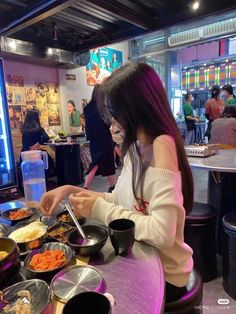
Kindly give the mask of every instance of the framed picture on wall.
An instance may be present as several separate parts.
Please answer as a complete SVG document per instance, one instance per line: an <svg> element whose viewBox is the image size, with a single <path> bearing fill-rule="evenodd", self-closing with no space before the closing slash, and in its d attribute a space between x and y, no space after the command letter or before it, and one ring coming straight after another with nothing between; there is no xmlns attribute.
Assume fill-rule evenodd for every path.
<svg viewBox="0 0 236 314"><path fill-rule="evenodd" d="M48 118L49 126L55 126L60 125L60 117L59 108L59 104L48 104Z"/></svg>
<svg viewBox="0 0 236 314"><path fill-rule="evenodd" d="M28 87L30 88L25 88L25 97L26 105L30 105L35 106L36 104L36 89L33 87Z"/></svg>
<svg viewBox="0 0 236 314"><path fill-rule="evenodd" d="M94 49L90 51L90 60L86 67L86 73L87 85L93 86L94 85L98 83L100 83L107 77L111 75L111 73L117 69L122 66L123 61L122 56L122 52L114 49L104 47L99 49Z"/></svg>

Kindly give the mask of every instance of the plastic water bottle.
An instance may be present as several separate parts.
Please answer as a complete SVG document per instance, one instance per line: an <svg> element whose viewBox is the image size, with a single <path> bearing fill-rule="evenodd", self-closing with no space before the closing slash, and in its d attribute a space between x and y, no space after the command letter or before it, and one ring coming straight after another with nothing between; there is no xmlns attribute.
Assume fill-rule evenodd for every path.
<svg viewBox="0 0 236 314"><path fill-rule="evenodd" d="M45 171L48 167L48 157L46 152L35 150L27 151L20 153L23 161L21 165L23 181L25 198L26 206L29 208L35 207L38 208L40 200L42 196L46 191ZM43 161L42 157L43 155Z"/></svg>

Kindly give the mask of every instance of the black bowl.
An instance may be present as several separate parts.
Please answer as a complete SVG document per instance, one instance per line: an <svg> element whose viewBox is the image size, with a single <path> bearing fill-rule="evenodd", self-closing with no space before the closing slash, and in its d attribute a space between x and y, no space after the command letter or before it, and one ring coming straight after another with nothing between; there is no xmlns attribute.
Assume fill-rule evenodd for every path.
<svg viewBox="0 0 236 314"><path fill-rule="evenodd" d="M86 256L90 256L95 254L99 252L105 244L107 239L109 235L109 230L106 226L98 225L84 225L86 226L82 226L82 228L85 234L89 241L88 242L87 244L85 240L83 245L83 239L76 228L67 234L67 241L71 248L73 248L76 253L82 255Z"/></svg>
<svg viewBox="0 0 236 314"><path fill-rule="evenodd" d="M0 223L0 237L3 237L7 235L11 232L12 228L8 225L6 224Z"/></svg>
<svg viewBox="0 0 236 314"><path fill-rule="evenodd" d="M73 256L73 252L69 246L62 243L54 242L50 242L52 243L47 243L43 245L40 249L36 250L34 250L28 255L27 256L24 261L24 267L29 271L37 276L37 278L45 278L49 276L53 276L60 270L67 266L70 262ZM40 271L38 270L34 270L30 265L31 258L36 254L42 253L48 250L62 250L64 253L66 257L66 261L62 265L50 270L44 270Z"/></svg>
<svg viewBox="0 0 236 314"><path fill-rule="evenodd" d="M21 207L19 208L18 208L7 210L1 213L2 218L8 220L9 222L10 220L13 225L15 225L17 223L28 219L34 215L38 212L38 209L36 208L29 208ZM27 210L31 211L31 213L29 213L29 215L23 218L17 219L10 219L9 216L11 212L15 212L19 210L19 209L23 208Z"/></svg>
<svg viewBox="0 0 236 314"><path fill-rule="evenodd" d="M71 225L75 226L75 225L68 211L67 210L63 210L63 211L58 214L57 213L56 219L60 222L66 223ZM77 218L79 223L80 223L80 225L84 224L84 223L86 219L83 217L79 217L81 218ZM64 217L66 219L63 219L63 215Z"/></svg>
<svg viewBox="0 0 236 314"><path fill-rule="evenodd" d="M18 269L20 265L19 256L19 250L17 246L16 242L11 239L7 238L0 238L0 251L4 251L9 252L7 256L0 260L0 287L1 287L6 284L6 283Z"/></svg>

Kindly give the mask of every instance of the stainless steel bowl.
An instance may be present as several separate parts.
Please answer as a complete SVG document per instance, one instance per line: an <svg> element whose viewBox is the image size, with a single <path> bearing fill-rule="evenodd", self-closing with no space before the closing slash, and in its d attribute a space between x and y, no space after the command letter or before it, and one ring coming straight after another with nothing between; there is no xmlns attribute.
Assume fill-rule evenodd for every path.
<svg viewBox="0 0 236 314"><path fill-rule="evenodd" d="M3 292L4 300L9 301L10 303L14 302L17 298L17 292L21 291L22 290L28 290L30 293L31 297L31 301L32 313L35 314L53 314L54 312L54 308L53 304L51 300L50 288L46 282L38 279L33 279L17 283L4 289Z"/></svg>
<svg viewBox="0 0 236 314"><path fill-rule="evenodd" d="M0 237L4 237L5 236L9 233L10 233L12 229L9 225L2 223L0 223Z"/></svg>
<svg viewBox="0 0 236 314"><path fill-rule="evenodd" d="M24 242L17 242L17 245L20 251L21 256L22 255L26 255L27 254L34 249L37 249L41 247L44 243L47 233L47 229L45 227L45 233L40 237L30 241ZM28 226L28 222L21 222L16 225L14 229L8 236L8 237L16 230L26 226L27 224Z"/></svg>

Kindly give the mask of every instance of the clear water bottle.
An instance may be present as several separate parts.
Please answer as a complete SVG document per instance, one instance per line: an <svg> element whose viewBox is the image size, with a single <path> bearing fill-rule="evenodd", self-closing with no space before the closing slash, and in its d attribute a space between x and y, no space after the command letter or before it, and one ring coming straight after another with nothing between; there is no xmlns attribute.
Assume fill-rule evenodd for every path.
<svg viewBox="0 0 236 314"><path fill-rule="evenodd" d="M48 158L47 153L37 150L33 150L31 151L27 151L20 153L23 161L21 165L23 181L25 198L26 206L30 208L34 207L38 208L40 200L42 196L46 191L45 173L45 169L48 169ZM43 161L42 159L43 156Z"/></svg>

